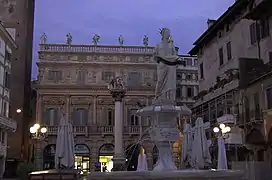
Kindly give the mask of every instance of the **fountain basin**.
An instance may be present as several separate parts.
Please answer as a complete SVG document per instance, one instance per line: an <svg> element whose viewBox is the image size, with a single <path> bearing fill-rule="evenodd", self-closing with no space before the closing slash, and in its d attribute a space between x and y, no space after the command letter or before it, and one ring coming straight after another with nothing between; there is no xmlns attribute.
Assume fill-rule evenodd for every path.
<svg viewBox="0 0 272 180"><path fill-rule="evenodd" d="M109 172L104 173L100 172L93 172L88 175L87 179L90 180L117 180L115 179L122 180L126 180L124 179L131 180L239 180L243 179L243 173L242 171L230 170L178 170L174 171L145 171L141 172L137 171Z"/></svg>

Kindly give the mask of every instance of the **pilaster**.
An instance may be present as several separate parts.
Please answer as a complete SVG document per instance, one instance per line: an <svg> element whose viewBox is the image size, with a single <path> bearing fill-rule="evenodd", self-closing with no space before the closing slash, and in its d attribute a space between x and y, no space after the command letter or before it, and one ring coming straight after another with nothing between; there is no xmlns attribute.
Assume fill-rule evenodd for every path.
<svg viewBox="0 0 272 180"><path fill-rule="evenodd" d="M40 93L37 93L37 97L36 108L36 121L37 119L38 123L41 123L42 119L42 110L43 112L42 107L42 97Z"/></svg>
<svg viewBox="0 0 272 180"><path fill-rule="evenodd" d="M93 116L92 114L93 118L92 117L93 121L92 123L94 124L97 124L97 115L96 117L97 113L97 96L93 96L93 107L92 105L93 109Z"/></svg>

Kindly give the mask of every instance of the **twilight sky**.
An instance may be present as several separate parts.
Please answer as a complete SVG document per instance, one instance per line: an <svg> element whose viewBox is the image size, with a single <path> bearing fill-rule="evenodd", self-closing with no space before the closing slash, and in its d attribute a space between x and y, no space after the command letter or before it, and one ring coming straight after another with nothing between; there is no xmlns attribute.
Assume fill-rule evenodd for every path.
<svg viewBox="0 0 272 180"><path fill-rule="evenodd" d="M36 0L35 15L33 58L32 79L36 79L37 71L36 67L38 46L41 34L45 32L48 38L48 43L65 43L66 39L66 35L69 31L73 37L73 44L91 44L93 35L97 33L101 36L100 45L117 45L119 35L123 35L124 39L124 45L142 45L142 39L144 35L148 35L150 45L155 45L160 39L158 29L162 27L170 28L176 46L180 47L179 54L186 54L192 47L193 42L206 30L207 26L206 22L208 18L216 19L236 0L145 0Z"/></svg>

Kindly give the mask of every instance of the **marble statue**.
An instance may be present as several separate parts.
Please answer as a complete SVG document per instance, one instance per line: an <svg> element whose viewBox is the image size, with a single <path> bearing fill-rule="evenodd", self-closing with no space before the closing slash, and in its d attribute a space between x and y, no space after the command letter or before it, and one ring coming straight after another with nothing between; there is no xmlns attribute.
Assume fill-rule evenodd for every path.
<svg viewBox="0 0 272 180"><path fill-rule="evenodd" d="M68 33L66 36L66 43L67 45L71 45L72 41L72 37L71 33Z"/></svg>
<svg viewBox="0 0 272 180"><path fill-rule="evenodd" d="M117 76L117 77L111 79L110 84L109 82L108 89L112 90L110 89L125 89L124 83L122 77L121 76Z"/></svg>
<svg viewBox="0 0 272 180"><path fill-rule="evenodd" d="M148 42L149 40L147 36L148 35L144 35L143 42L143 44L146 48L148 46Z"/></svg>
<svg viewBox="0 0 272 180"><path fill-rule="evenodd" d="M124 39L122 35L120 35L118 39L120 47L121 45L122 47L124 43Z"/></svg>
<svg viewBox="0 0 272 180"><path fill-rule="evenodd" d="M44 33L43 33L40 39L41 43L42 44L46 44L47 42L47 35Z"/></svg>
<svg viewBox="0 0 272 180"><path fill-rule="evenodd" d="M92 41L94 45L97 45L98 44L100 40L100 36L97 34L96 33L93 37L93 41Z"/></svg>
<svg viewBox="0 0 272 180"><path fill-rule="evenodd" d="M155 99L158 100L164 100L175 101L176 93L176 65L181 64L181 61L178 61L178 58L176 50L173 41L169 41L171 37L170 30L166 28L164 28L159 31L162 37L162 38L161 42L156 45L154 54L154 58L157 62L157 82L155 92Z"/></svg>

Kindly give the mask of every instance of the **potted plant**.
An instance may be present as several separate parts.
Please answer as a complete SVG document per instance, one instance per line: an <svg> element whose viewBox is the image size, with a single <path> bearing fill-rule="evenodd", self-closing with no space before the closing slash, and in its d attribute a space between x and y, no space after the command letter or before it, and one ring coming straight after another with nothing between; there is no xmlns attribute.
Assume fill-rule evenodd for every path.
<svg viewBox="0 0 272 180"><path fill-rule="evenodd" d="M17 168L17 176L18 176L20 180L28 180L28 174L36 170L36 168L34 164L30 163L20 163Z"/></svg>

